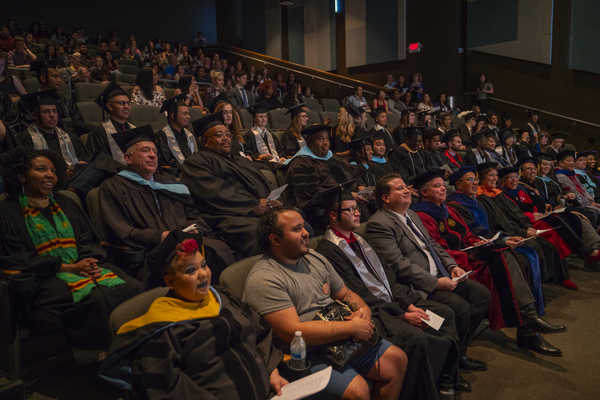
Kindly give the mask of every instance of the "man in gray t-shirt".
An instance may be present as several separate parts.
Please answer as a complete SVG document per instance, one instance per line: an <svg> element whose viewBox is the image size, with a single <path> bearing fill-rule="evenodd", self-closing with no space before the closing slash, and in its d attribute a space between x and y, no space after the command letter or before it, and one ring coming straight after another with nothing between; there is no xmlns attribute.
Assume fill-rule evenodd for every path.
<svg viewBox="0 0 600 400"><path fill-rule="evenodd" d="M269 210L262 216L257 229L257 241L266 253L252 270L247 279L243 300L273 326L274 335L290 344L296 331L300 331L309 348L307 359L311 364L311 373L328 367L322 358L310 351L314 345L322 345L350 337L359 340L369 340L374 333L370 309L358 295L348 289L328 261L308 247L308 233L304 228L304 220L300 214L288 208L279 207ZM365 376L374 381L372 399L395 399L399 396L407 363L405 353L384 339L374 348L342 369L333 369L328 386L320 393L337 398L369 398L369 389ZM313 320L315 313L334 300L345 301L355 312L345 322Z"/></svg>

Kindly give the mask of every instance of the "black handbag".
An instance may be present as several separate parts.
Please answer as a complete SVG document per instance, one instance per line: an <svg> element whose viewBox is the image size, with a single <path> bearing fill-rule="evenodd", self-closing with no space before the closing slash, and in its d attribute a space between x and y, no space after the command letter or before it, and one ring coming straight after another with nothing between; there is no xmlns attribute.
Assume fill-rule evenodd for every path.
<svg viewBox="0 0 600 400"><path fill-rule="evenodd" d="M320 355L327 363L337 369L343 369L347 364L369 352L382 340L376 326L374 334L368 341L347 339L343 339L323 345L317 346ZM337 300L335 300L316 313L313 320L334 321L343 321L353 313L352 309L345 303Z"/></svg>

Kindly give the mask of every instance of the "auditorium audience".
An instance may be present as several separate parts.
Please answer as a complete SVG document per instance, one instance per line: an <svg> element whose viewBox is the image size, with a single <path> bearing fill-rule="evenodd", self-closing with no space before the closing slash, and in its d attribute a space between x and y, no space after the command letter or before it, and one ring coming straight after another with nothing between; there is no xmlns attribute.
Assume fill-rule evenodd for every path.
<svg viewBox="0 0 600 400"><path fill-rule="evenodd" d="M272 82L269 80L264 80L257 88L257 96L255 100L255 105L262 102L266 102L271 110L277 109L284 108L283 104L281 104L274 94L274 90Z"/></svg>
<svg viewBox="0 0 600 400"><path fill-rule="evenodd" d="M23 39L19 38L14 40L14 49L8 52L8 62L14 66L21 66L30 65L33 60L34 62L37 58L26 46Z"/></svg>
<svg viewBox="0 0 600 400"><path fill-rule="evenodd" d="M144 67L139 72L136 79L136 84L133 89L131 95L131 105L145 105L162 106L162 105L166 98L162 87L158 85L158 74L154 72L151 67Z"/></svg>
<svg viewBox="0 0 600 400"><path fill-rule="evenodd" d="M485 74L481 73L479 76L476 88L476 93L475 100L476 104L479 108L482 113L487 113L488 109L490 94L491 96L494 92L492 83L486 80Z"/></svg>
<svg viewBox="0 0 600 400"><path fill-rule="evenodd" d="M417 107L418 111L429 111L433 108L433 104L428 93L424 93L423 96L423 102L419 103Z"/></svg>
<svg viewBox="0 0 600 400"><path fill-rule="evenodd" d="M282 138L281 145L284 155L288 157L293 157L301 148L306 146L306 142L301 132L306 126L308 119L306 112L301 105L298 105L289 109L285 115L290 114L291 120Z"/></svg>
<svg viewBox="0 0 600 400"><path fill-rule="evenodd" d="M290 109L301 104L302 100L302 87L298 83L292 82L293 83L288 83L287 88L288 88L287 95L284 97L283 102L284 108ZM309 110L306 107L305 111Z"/></svg>
<svg viewBox="0 0 600 400"><path fill-rule="evenodd" d="M105 67L114 75L114 74L119 73L118 70L118 61L114 59L113 55L110 51L106 51L100 54L102 54Z"/></svg>
<svg viewBox="0 0 600 400"><path fill-rule="evenodd" d="M374 110L382 106L386 113L389 112L388 105L387 101L385 100L386 96L386 94L384 90L381 89L377 91L377 93L376 97L373 101L373 107L372 109Z"/></svg>
<svg viewBox="0 0 600 400"><path fill-rule="evenodd" d="M268 118L267 113L270 109L267 103L264 101L248 108L247 110L253 117L253 127L244 135L245 143L245 154L251 157L262 166L266 167L274 171L286 160L286 154L277 137L270 132L267 128Z"/></svg>
<svg viewBox="0 0 600 400"><path fill-rule="evenodd" d="M368 112L370 111L366 100L363 96L363 90L362 86L356 86L354 89L354 93L348 98L348 102L350 102L358 108L361 108Z"/></svg>
<svg viewBox="0 0 600 400"><path fill-rule="evenodd" d="M568 135L569 134L558 132L552 135L554 139L553 140L549 146L545 148L545 152L551 154L555 156L559 153L565 150L565 139Z"/></svg>
<svg viewBox="0 0 600 400"><path fill-rule="evenodd" d="M332 148L336 155L343 157L346 157L350 155L351 142L358 127L362 125L362 109L349 102L348 104L340 108L338 115L338 124L332 127L333 135L333 139Z"/></svg>
<svg viewBox="0 0 600 400"><path fill-rule="evenodd" d="M443 112L448 112L452 111L452 110L447 99L446 94L443 94L443 93L438 95L437 101L435 102L433 106L436 107L440 107L440 111Z"/></svg>
<svg viewBox="0 0 600 400"><path fill-rule="evenodd" d="M387 109L392 113L402 115L402 111L407 108L406 107L403 102L400 101L401 93L398 89L393 89L388 92Z"/></svg>
<svg viewBox="0 0 600 400"><path fill-rule="evenodd" d="M275 73L275 78L272 82L274 93L277 97L283 97L286 92L287 94L287 86L285 82L284 83L282 75L279 71Z"/></svg>
<svg viewBox="0 0 600 400"><path fill-rule="evenodd" d="M23 95L27 93L19 79L16 75L9 74L8 67L8 59L7 54L0 50L0 92L6 93L14 101L19 101L19 95Z"/></svg>
<svg viewBox="0 0 600 400"><path fill-rule="evenodd" d="M223 87L224 85L224 77L223 72L216 70L212 70L210 73L210 77L213 84L205 90L202 99L203 104L208 104L223 92L224 94L225 90Z"/></svg>
<svg viewBox="0 0 600 400"><path fill-rule="evenodd" d="M389 74L387 77L387 82L383 87L386 89L393 89L396 85L395 81L394 83L394 78L392 74Z"/></svg>
<svg viewBox="0 0 600 400"><path fill-rule="evenodd" d="M232 103L236 105L236 109L248 108L249 106L253 105L252 98L250 91L246 90L246 86L248 81L248 77L247 72L241 69L235 72L235 85L228 93L232 95L234 100Z"/></svg>
<svg viewBox="0 0 600 400"><path fill-rule="evenodd" d="M413 81L409 86L409 93L411 93L414 98L415 103L416 102L421 102L423 94L423 90L422 77L420 73L414 73L412 76Z"/></svg>
<svg viewBox="0 0 600 400"><path fill-rule="evenodd" d="M4 26L3 26L1 27L0 28L0 48L3 52L8 53L13 50L15 49L15 47L14 43L15 39L11 36L8 27Z"/></svg>
<svg viewBox="0 0 600 400"><path fill-rule="evenodd" d="M189 75L184 75L178 80L177 87L174 92L174 96L177 96L183 93L185 93L187 97L191 102L187 104L191 107L204 108L203 104L199 94L199 89L196 80L193 76Z"/></svg>
<svg viewBox="0 0 600 400"><path fill-rule="evenodd" d="M101 56L97 55L94 59L94 65L90 71L92 79L96 81L102 82L104 84L108 84L109 81L112 80L112 76L109 70L104 66L104 60Z"/></svg>

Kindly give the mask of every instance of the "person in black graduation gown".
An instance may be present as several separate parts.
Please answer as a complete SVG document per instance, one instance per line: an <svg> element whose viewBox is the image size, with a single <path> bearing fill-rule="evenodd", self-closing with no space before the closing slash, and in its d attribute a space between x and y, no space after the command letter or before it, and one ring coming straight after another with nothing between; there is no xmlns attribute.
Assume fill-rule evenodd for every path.
<svg viewBox="0 0 600 400"><path fill-rule="evenodd" d="M365 112L357 107L353 103L349 102L343 107L341 108L338 114L338 123L332 127L331 133L332 141L330 138L330 150L339 156L346 157L350 156L351 143L357 129L361 126L363 121L362 117L363 113L366 116Z"/></svg>
<svg viewBox="0 0 600 400"><path fill-rule="evenodd" d="M58 111L58 101L60 98L54 89L21 96L21 106L29 110L34 119L34 123L27 127L27 129L17 134L16 139L18 144L26 148L38 150L47 149L61 156L69 168L70 175L79 163L85 163L88 158L88 154L76 135L65 131L58 127L59 118Z"/></svg>
<svg viewBox="0 0 600 400"><path fill-rule="evenodd" d="M495 133L493 130L489 130L485 129L476 133L471 136L471 143L472 149L468 150L463 158L464 164L468 166L491 162L492 160L491 156L485 151L486 145L486 141L488 137L495 137Z"/></svg>
<svg viewBox="0 0 600 400"><path fill-rule="evenodd" d="M457 153L461 150L462 144L462 140L459 132L455 129L450 129L441 137L441 142L446 144L446 149L444 149L442 157L445 162L451 169L454 172L458 171L464 164L463 158Z"/></svg>
<svg viewBox="0 0 600 400"><path fill-rule="evenodd" d="M532 131L530 127L526 124L525 126L517 130L517 138L518 142L515 146L516 148L517 158L520 159L526 157L531 157L532 155L533 148L530 144L531 134L532 136Z"/></svg>
<svg viewBox="0 0 600 400"><path fill-rule="evenodd" d="M186 186L168 177L157 173L158 163L158 154L155 144L155 136L150 126L146 125L123 133L112 135L125 155L127 168L100 185L99 198L100 210L106 229L107 240L114 245L123 245L152 250L162 242L171 231L184 229L195 224L196 227L188 232L202 234L204 246L210 249L207 258L212 262L216 279L224 268L235 261L232 252L224 243L214 239L210 228L201 216L200 212L194 203Z"/></svg>
<svg viewBox="0 0 600 400"><path fill-rule="evenodd" d="M430 168L427 157L422 147L423 127L410 127L406 129L406 142L401 145L391 153L390 159L395 165L395 170L399 172L407 184L412 184L413 177L420 175Z"/></svg>
<svg viewBox="0 0 600 400"><path fill-rule="evenodd" d="M406 130L407 128L415 126L416 118L416 107L409 107L401 111L401 117L398 125L394 128L392 132L392 136L397 144L401 145L406 142Z"/></svg>
<svg viewBox="0 0 600 400"><path fill-rule="evenodd" d="M443 165L447 165L447 164L444 158L444 154L439 151L441 141L442 133L439 129L433 128L429 128L424 131L424 150L427 157L429 166L434 169L440 169ZM446 180L450 173L447 170L443 178Z"/></svg>
<svg viewBox="0 0 600 400"><path fill-rule="evenodd" d="M408 286L398 282L394 272L382 266L380 260L365 240L354 232L360 225L360 215L355 201L350 193L333 193L325 201L330 225L316 250L327 258L348 288L361 297L372 311L371 317L381 334L405 352L409 362L400 398L413 399L439 399L438 384L445 379L456 382L456 388L466 391L470 390L470 384L457 373L458 349L458 336L454 322L453 312L447 307L437 302L425 300ZM446 319L439 332L428 328L421 319L427 308Z"/></svg>
<svg viewBox="0 0 600 400"><path fill-rule="evenodd" d="M16 109L13 105L13 101L8 94L4 92L0 92L0 120L2 120L5 126L6 126L12 130L20 130L20 123L19 116Z"/></svg>
<svg viewBox="0 0 600 400"><path fill-rule="evenodd" d="M246 143L245 149L245 154L253 158L261 167L275 172L285 160L286 156L282 147L277 137L270 132L266 127L268 120L267 112L270 110L269 105L264 101L246 109L253 116L254 125L244 136Z"/></svg>
<svg viewBox="0 0 600 400"><path fill-rule="evenodd" d="M351 159L350 164L354 172L354 175L360 178L366 187L376 187L377 179L373 165L375 164L372 160L372 156L373 152L372 148L371 141L375 134L372 130L366 131L362 128L360 128L352 142ZM368 215L363 216L363 220L367 220L369 216L377 212L377 206L371 193L362 196L370 201L367 205L367 210L363 208L360 212L364 213L368 210Z"/></svg>
<svg viewBox="0 0 600 400"><path fill-rule="evenodd" d="M301 131L307 142L307 146L301 149L287 164L286 181L288 185L286 189L286 199L291 205L301 208L304 212L307 220L317 235L322 233L326 228L327 220L323 218L324 212L322 197L322 192L350 181L354 181L351 185L352 192L359 205L366 205L368 200L358 195L358 191L365 188L364 182L356 176L352 168L329 150L329 133L330 127L323 125L312 125Z"/></svg>
<svg viewBox="0 0 600 400"><path fill-rule="evenodd" d="M236 258L240 259L261 253L256 241L255 232L260 217L269 207L282 204L277 200L267 202L266 198L274 188L252 161L237 154L231 153L231 138L218 112L203 118L197 125L196 134L202 138L203 150L195 153L184 162L181 181L188 187L192 197L208 224L219 237L223 241L232 249L237 252Z"/></svg>
<svg viewBox="0 0 600 400"><path fill-rule="evenodd" d="M463 118L465 122L458 127L459 135L463 144L467 144L470 143L471 136L476 132L474 130L477 124L477 117L475 113L471 111L467 111L458 115L459 118ZM485 117L483 117L483 118L485 122Z"/></svg>
<svg viewBox="0 0 600 400"><path fill-rule="evenodd" d="M387 174L395 172L394 169L394 164L385 157L386 151L385 141L381 131L376 133L371 140L371 146L373 154L371 160L370 168L372 169L374 175L376 180Z"/></svg>
<svg viewBox="0 0 600 400"><path fill-rule="evenodd" d="M306 126L308 119L307 113L303 108L305 102L289 109L286 113L291 115L291 121L282 137L281 144L284 155L288 157L293 157L302 147L306 146L306 142L301 134L301 132Z"/></svg>
<svg viewBox="0 0 600 400"><path fill-rule="evenodd" d="M57 108L60 119L59 127L68 132L80 136L91 131L95 126L85 123L81 111L74 101L69 98L64 98L60 97L57 101ZM33 61L30 66L30 71L35 71L37 79L41 86L41 90L60 90L63 83L60 75L57 69L57 63L55 59L48 61ZM21 129L25 129L32 124L34 119L28 108L19 100L17 108L21 125Z"/></svg>
<svg viewBox="0 0 600 400"><path fill-rule="evenodd" d="M105 262L106 254L91 223L81 208L70 198L53 191L58 181L65 178L66 165L60 156L48 150L27 150L19 148L5 154L3 179L9 196L0 203L0 262L3 270L15 270L22 274L32 274L34 288L26 296L24 307L28 309L25 316L32 337L40 336L59 328L64 330L67 343L77 349L92 350L106 350L110 342L108 321L111 311L124 301L144 291L142 285L116 267ZM92 283L91 278L97 279L105 276L106 284ZM70 290L67 282L78 284L80 288Z"/></svg>
<svg viewBox="0 0 600 400"><path fill-rule="evenodd" d="M386 127L387 123L387 114L386 110L383 106L379 106L370 113L371 117L375 120L374 130L383 132L383 136L386 143L386 148L389 149L388 153L396 149L400 143L396 142L393 136Z"/></svg>
<svg viewBox="0 0 600 400"><path fill-rule="evenodd" d="M184 160L200 149L199 145L195 136L187 129L190 119L189 108L185 101L188 93L182 93L164 102L159 113L168 112L167 125L156 133L157 139L157 145L160 156L160 161L161 167L167 167L170 174L179 176L181 171L181 166Z"/></svg>

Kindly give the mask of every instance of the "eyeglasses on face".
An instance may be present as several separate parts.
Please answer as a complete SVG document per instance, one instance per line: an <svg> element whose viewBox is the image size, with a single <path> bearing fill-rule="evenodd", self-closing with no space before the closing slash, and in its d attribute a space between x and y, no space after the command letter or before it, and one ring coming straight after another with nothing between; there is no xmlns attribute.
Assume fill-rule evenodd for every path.
<svg viewBox="0 0 600 400"><path fill-rule="evenodd" d="M347 208L339 210L341 211L344 212L346 211L349 212L350 215L355 215L359 210L357 206Z"/></svg>
<svg viewBox="0 0 600 400"><path fill-rule="evenodd" d="M469 183L479 182L479 179L474 177L472 177L465 179L461 180L461 182L463 181L467 181Z"/></svg>
<svg viewBox="0 0 600 400"><path fill-rule="evenodd" d="M115 103L122 107L127 106L131 106L131 102L129 101L112 101L110 102Z"/></svg>

